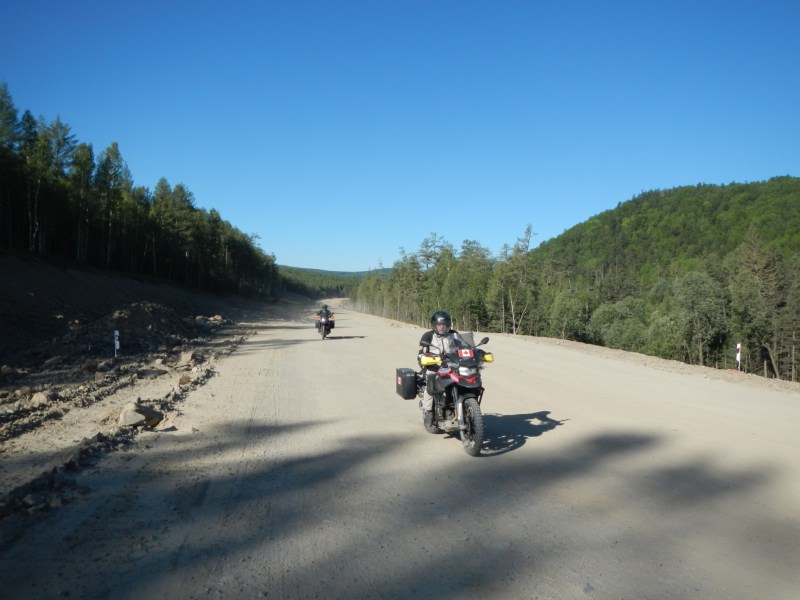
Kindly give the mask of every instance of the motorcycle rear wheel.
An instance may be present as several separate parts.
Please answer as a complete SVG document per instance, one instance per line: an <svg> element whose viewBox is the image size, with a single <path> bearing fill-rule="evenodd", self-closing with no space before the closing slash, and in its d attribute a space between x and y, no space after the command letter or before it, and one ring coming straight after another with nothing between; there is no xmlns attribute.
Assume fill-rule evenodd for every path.
<svg viewBox="0 0 800 600"><path fill-rule="evenodd" d="M464 398L464 420L467 428L459 433L464 448L467 453L472 456L479 456L484 438L484 426L482 414L479 403L475 397Z"/></svg>

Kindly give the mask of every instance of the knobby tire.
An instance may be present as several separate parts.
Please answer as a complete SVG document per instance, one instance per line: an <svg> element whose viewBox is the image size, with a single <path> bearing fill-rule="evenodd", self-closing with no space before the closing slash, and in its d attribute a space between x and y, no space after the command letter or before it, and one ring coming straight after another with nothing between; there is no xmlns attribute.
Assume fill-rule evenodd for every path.
<svg viewBox="0 0 800 600"><path fill-rule="evenodd" d="M482 414L479 403L475 397L466 397L464 400L464 418L467 429L461 432L461 438L462 444L466 452L472 456L479 456L484 438L484 426Z"/></svg>

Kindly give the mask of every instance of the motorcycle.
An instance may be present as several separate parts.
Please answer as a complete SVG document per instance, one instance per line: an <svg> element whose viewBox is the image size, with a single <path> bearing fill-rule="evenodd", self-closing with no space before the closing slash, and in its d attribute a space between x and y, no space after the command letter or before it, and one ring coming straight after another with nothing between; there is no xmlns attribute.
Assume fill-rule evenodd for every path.
<svg viewBox="0 0 800 600"><path fill-rule="evenodd" d="M317 327L321 335L323 341L329 335L334 326L334 316L332 312L328 316L318 314L314 316L318 319Z"/></svg>
<svg viewBox="0 0 800 600"><path fill-rule="evenodd" d="M486 363L494 362L493 354L478 347L489 342L488 336L475 345L472 333L460 333L456 341L456 352L442 356L426 352L419 360L421 369L416 373L411 369L397 369L397 391L405 400L423 396L426 387L434 399L433 413L423 413L423 424L429 433L458 433L465 451L472 456L479 456L484 438L484 427L481 405L484 390L480 373ZM428 369L436 366L435 370Z"/></svg>

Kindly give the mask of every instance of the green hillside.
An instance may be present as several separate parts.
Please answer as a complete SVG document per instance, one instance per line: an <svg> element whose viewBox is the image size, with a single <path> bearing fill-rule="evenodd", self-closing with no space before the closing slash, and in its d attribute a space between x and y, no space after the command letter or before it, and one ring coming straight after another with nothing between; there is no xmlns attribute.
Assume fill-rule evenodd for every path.
<svg viewBox="0 0 800 600"><path fill-rule="evenodd" d="M543 244L531 253L538 259L547 258L560 261L575 277L601 287L603 298L620 298L634 289L645 289L663 277L685 273L704 263L720 261L736 249L748 235L755 236L764 250L775 251L785 260L800 253L800 178L780 177L762 183L734 184L724 186L702 185L682 187L667 191L650 191L598 215ZM621 284L622 289L615 289L614 282Z"/></svg>

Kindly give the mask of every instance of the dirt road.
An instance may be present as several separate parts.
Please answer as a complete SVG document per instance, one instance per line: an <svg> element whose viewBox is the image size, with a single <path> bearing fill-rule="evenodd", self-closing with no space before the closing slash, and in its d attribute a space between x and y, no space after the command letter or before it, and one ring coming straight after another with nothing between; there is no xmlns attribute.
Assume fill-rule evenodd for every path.
<svg viewBox="0 0 800 600"><path fill-rule="evenodd" d="M786 600L800 598L800 386L552 340L493 335L487 346L497 358L484 372L487 439L482 456L470 458L456 439L424 432L416 401L403 401L394 392L394 367L413 367L421 329L338 308L336 330L323 342L300 312L258 323L259 332L218 363L215 376L186 397L170 427L140 434L134 447L113 453L76 475L80 496L34 520L23 534L0 543L0 598L439 598L644 599L677 598Z"/></svg>

